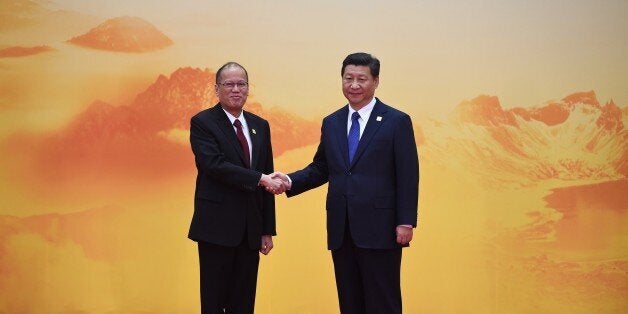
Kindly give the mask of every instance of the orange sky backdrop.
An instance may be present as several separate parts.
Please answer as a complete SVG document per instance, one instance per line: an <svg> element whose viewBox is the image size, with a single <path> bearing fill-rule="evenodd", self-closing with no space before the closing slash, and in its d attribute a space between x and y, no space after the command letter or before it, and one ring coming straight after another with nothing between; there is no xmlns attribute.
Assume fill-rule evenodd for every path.
<svg viewBox="0 0 628 314"><path fill-rule="evenodd" d="M195 244L185 238L191 213L195 171L188 141L189 117L217 101L213 92L214 70L226 61L236 60L248 68L252 88L246 108L266 118L271 123L276 169L287 171L299 170L313 157L322 117L345 103L340 87L340 62L349 52L370 51L383 61L377 97L412 115L421 163L419 226L412 246L405 250L402 279L406 313L625 313L628 308L628 165L628 33L628 5L625 1L515 2L338 1L274 3L263 2L149 1L0 1L0 287L0 313L196 313L198 308L198 268ZM330 254L325 248L324 187L295 198L277 197L278 234L275 250L260 263L257 313L337 313L337 305Z"/></svg>

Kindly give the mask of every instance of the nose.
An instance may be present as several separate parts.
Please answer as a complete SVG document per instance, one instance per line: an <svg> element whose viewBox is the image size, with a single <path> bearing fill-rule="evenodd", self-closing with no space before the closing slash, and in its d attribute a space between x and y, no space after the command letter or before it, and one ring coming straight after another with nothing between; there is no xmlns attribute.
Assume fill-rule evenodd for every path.
<svg viewBox="0 0 628 314"><path fill-rule="evenodd" d="M352 81L350 86L352 89L356 89L360 87L360 86L357 81Z"/></svg>

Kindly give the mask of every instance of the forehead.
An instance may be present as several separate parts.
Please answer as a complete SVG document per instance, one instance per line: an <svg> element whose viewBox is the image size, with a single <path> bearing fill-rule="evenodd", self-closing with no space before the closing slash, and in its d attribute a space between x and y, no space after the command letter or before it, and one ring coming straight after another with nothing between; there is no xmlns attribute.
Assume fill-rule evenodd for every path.
<svg viewBox="0 0 628 314"><path fill-rule="evenodd" d="M369 66L359 65L347 65L344 70L344 75L347 76L347 75L354 76L365 76L372 77Z"/></svg>
<svg viewBox="0 0 628 314"><path fill-rule="evenodd" d="M236 66L234 66L223 69L220 75L221 80L231 79L232 80L237 79L246 80L246 75L245 71L241 68Z"/></svg>

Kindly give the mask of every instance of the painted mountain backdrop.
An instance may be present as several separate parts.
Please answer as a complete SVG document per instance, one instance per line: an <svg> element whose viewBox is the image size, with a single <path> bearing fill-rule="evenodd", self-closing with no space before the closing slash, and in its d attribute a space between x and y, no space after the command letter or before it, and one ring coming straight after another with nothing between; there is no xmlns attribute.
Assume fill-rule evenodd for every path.
<svg viewBox="0 0 628 314"><path fill-rule="evenodd" d="M596 180L601 181L625 178L628 174L628 132L625 128L622 110L612 101L600 106L594 91L571 94L559 101L554 101L540 107L503 109L496 96L480 96L459 104L446 122L438 121L422 126L427 140L423 150L424 157L444 167L454 167L477 174L485 182L498 185L507 184L525 185L547 179L576 180Z"/></svg>
<svg viewBox="0 0 628 314"><path fill-rule="evenodd" d="M27 176L60 183L69 178L85 177L91 180L112 176L132 176L165 177L193 173L194 166L189 145L189 121L194 114L217 103L214 91L215 72L191 68L179 68L168 77L161 75L129 105L115 105L95 100L64 128L46 135L30 134L18 134L11 137L1 148L18 166L11 169ZM318 140L320 122L302 118L278 108L266 108L256 102L249 102L244 109L265 117L271 125L274 155L279 156L288 150L312 144Z"/></svg>

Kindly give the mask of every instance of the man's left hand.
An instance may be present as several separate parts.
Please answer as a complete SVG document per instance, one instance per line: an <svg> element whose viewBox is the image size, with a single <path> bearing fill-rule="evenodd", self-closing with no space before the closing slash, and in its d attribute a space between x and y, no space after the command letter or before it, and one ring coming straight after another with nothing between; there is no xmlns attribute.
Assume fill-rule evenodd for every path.
<svg viewBox="0 0 628 314"><path fill-rule="evenodd" d="M261 246L259 252L265 255L266 255L271 251L273 247L273 243L272 236L270 235L262 235L261 238Z"/></svg>
<svg viewBox="0 0 628 314"><path fill-rule="evenodd" d="M396 227L396 231L397 239L396 238L397 243L404 245L409 243L412 240L413 236L413 229L412 227L404 226L401 225Z"/></svg>

